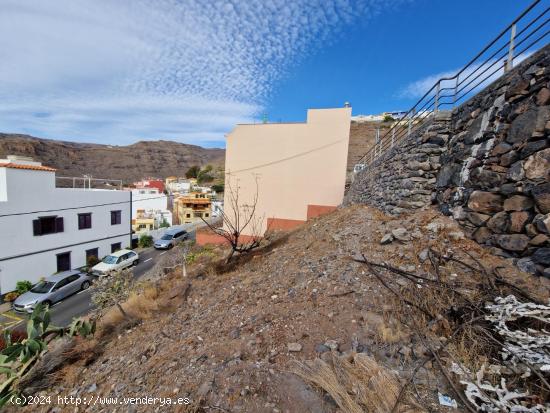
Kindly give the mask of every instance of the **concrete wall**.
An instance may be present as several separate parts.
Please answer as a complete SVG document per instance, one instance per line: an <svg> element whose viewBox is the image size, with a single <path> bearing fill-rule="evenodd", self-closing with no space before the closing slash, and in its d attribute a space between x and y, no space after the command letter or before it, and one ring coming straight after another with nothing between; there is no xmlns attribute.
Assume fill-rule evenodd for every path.
<svg viewBox="0 0 550 413"><path fill-rule="evenodd" d="M0 293L5 293L14 289L17 281L28 280L34 283L44 276L49 276L57 271L57 254L71 251L71 267L76 268L86 265L85 250L99 248L100 257L111 253L111 244L120 242L123 247L130 245L130 194L126 191L55 188L55 172L0 168L6 176L6 180L0 183L0 193L5 186L7 200L0 203ZM64 218L64 232L38 236L33 236L33 220L39 217L56 215ZM78 213L92 213L92 228L78 230ZM121 224L112 226L110 210L121 210Z"/></svg>
<svg viewBox="0 0 550 413"><path fill-rule="evenodd" d="M401 213L436 203L445 214L452 215L461 223L467 235L492 249L494 253L515 259L520 269L536 274L550 276L550 46L546 46L451 113L442 114L415 133L409 139L380 158L372 169L363 171L358 174L347 195L346 201L372 204L390 213Z"/></svg>
<svg viewBox="0 0 550 413"><path fill-rule="evenodd" d="M256 191L255 179L258 179L258 193L257 216L261 218L261 234L267 229L268 220L285 220L299 223L307 221L308 205L335 206L341 204L344 195L350 124L351 108L308 110L307 123L239 125L227 136L226 155L226 187L224 205L227 214L231 215L231 204L229 186L238 187L240 205L252 204ZM250 228L245 234L251 234Z"/></svg>

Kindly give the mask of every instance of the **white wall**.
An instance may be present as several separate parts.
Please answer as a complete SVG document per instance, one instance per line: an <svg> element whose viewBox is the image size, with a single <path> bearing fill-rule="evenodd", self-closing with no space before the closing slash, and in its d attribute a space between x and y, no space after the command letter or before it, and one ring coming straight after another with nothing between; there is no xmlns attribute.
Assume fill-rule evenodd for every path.
<svg viewBox="0 0 550 413"><path fill-rule="evenodd" d="M130 194L126 191L55 188L55 174L51 172L18 169L0 168L0 174L6 174L6 181L0 180L0 194L5 189L8 199L0 202L0 293L5 293L14 289L17 281L28 280L34 283L44 276L49 276L57 271L57 254L71 251L71 268L77 268L85 265L85 250L98 247L100 257L111 253L111 244L121 242L123 247L130 245ZM54 216L64 217L64 232L37 236L33 236L33 220L43 216ZM78 230L78 213L92 213L92 228ZM121 210L121 225L111 225L111 210Z"/></svg>
<svg viewBox="0 0 550 413"><path fill-rule="evenodd" d="M190 192L191 188L191 183L189 182L172 182L167 186L170 191L173 192Z"/></svg>
<svg viewBox="0 0 550 413"><path fill-rule="evenodd" d="M158 192L158 189L144 188L146 189L132 189L132 213L134 218L137 214L137 210L153 211L162 210L168 210L168 197L164 194Z"/></svg>

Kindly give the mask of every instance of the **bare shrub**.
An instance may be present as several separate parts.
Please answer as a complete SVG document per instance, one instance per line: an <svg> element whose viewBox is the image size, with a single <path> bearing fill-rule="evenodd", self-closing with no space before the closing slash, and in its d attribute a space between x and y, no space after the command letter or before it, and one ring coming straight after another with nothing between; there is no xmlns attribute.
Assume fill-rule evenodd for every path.
<svg viewBox="0 0 550 413"><path fill-rule="evenodd" d="M201 218L211 231L225 239L231 247L230 253L226 260L228 264L235 253L242 254L247 253L260 246L262 238L262 222L265 217L257 216L258 192L258 177L255 175L255 183L256 189L251 203L244 203L240 198L240 193L239 181L233 182L229 173L226 184L226 203L223 211L220 212L222 221L222 226L218 227L207 221L203 218ZM244 234L245 230L249 235Z"/></svg>

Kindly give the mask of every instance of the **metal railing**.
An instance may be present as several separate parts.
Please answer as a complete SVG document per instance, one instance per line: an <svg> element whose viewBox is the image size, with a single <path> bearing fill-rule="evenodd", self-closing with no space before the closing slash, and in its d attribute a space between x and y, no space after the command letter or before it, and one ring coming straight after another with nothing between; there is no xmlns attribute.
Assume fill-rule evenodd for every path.
<svg viewBox="0 0 550 413"><path fill-rule="evenodd" d="M123 190L123 181L118 179L109 179L93 178L90 176L85 175L82 177L70 177L56 176L56 187L62 188L85 189L91 190L92 189L114 189Z"/></svg>
<svg viewBox="0 0 550 413"><path fill-rule="evenodd" d="M521 61L540 48L543 41L550 33L550 9L548 0L536 0L528 7L494 39L484 47L481 51L453 76L440 78L408 111L404 117L396 121L381 138L377 136L374 146L367 151L358 161L355 166L355 170L370 169L375 161L387 151L409 136L428 121L433 118L434 114L443 109L456 107L477 93L481 88L486 86L513 68L514 64Z"/></svg>

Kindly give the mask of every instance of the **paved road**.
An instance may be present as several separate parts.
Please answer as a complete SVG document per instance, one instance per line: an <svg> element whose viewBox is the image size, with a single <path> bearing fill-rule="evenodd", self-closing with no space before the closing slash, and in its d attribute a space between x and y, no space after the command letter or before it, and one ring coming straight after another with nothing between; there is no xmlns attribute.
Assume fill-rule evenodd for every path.
<svg viewBox="0 0 550 413"><path fill-rule="evenodd" d="M71 323L73 318L82 316L88 313L93 307L91 300L91 294L89 290L84 290L60 302L53 305L50 310L51 322L53 325L65 327ZM156 250L152 247L147 249L139 251L140 258L140 262L137 266L133 267L134 277L138 279L148 272L155 264L158 259L168 251ZM24 328L25 324L26 316L19 313L14 313L15 321L5 320L11 323L10 328ZM181 226L188 231L190 235L190 239L194 239L195 235L195 229L203 225L201 222L196 224L189 224ZM17 321L17 317L23 319L17 324L13 324ZM5 314L10 314L13 312L9 312Z"/></svg>
<svg viewBox="0 0 550 413"><path fill-rule="evenodd" d="M93 307L91 300L91 294L90 290L84 290L52 306L50 312L52 324L59 326L66 326L71 323L73 318L82 316L88 313ZM160 251L153 248L149 248L140 252L140 263L133 268L134 276L137 280L153 267L159 257L167 252L165 251Z"/></svg>

